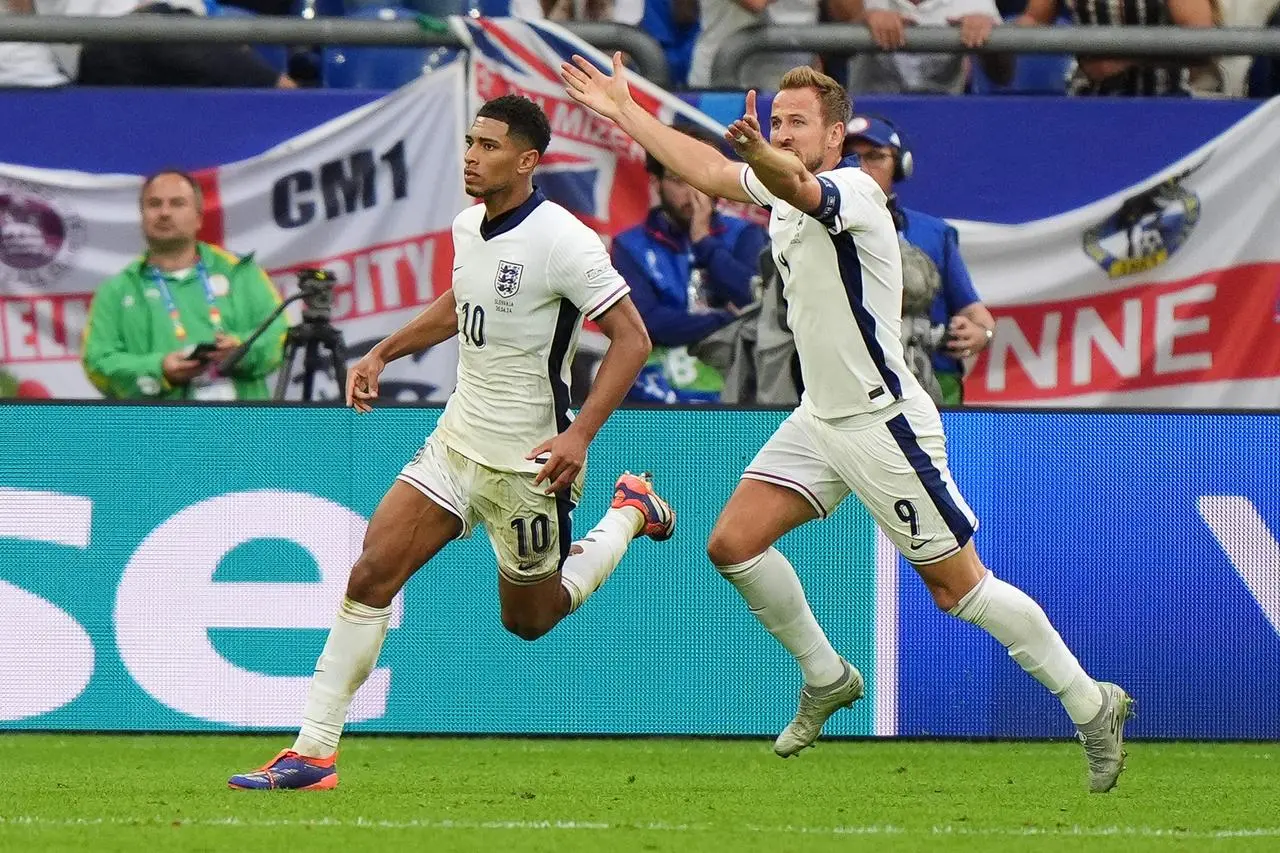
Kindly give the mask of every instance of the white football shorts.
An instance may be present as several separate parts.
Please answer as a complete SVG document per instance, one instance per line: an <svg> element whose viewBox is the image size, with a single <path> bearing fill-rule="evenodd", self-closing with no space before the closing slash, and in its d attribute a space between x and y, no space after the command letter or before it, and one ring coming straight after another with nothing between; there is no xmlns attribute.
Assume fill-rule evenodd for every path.
<svg viewBox="0 0 1280 853"><path fill-rule="evenodd" d="M546 483L534 486L534 474L499 471L480 464L453 449L437 434L433 432L397 477L460 519L464 527L458 538L468 538L475 524L482 524L486 529L497 560L499 571L508 581L523 585L538 583L559 570L572 542L572 510L581 497L585 474L585 466L568 494L545 495Z"/></svg>
<svg viewBox="0 0 1280 853"><path fill-rule="evenodd" d="M819 419L800 406L776 430L741 476L790 488L806 498L822 518L828 517L851 491L857 495L879 526L909 562L922 565L942 560L958 552L971 538L979 522L955 484L948 467L945 438L938 410L925 394L899 401L879 412L834 420Z"/></svg>

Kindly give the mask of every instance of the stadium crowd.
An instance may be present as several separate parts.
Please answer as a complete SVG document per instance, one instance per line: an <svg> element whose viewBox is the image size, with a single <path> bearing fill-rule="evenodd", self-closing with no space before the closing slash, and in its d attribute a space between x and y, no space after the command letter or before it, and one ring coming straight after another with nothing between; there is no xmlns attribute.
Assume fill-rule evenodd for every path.
<svg viewBox="0 0 1280 853"><path fill-rule="evenodd" d="M0 14L102 16L153 14L199 16L349 16L378 19L474 15L620 23L640 27L663 45L675 88L708 89L716 50L730 34L752 25L793 26L836 22L866 25L886 52L903 44L907 27L958 26L966 46L979 47L997 26L1098 26L1267 27L1280 25L1280 0L1137 0L1120 5L1067 0L605 0L403 0L402 4L364 0L175 0L138 3L134 0L0 0ZM743 73L739 85L770 89L784 70L796 64L814 64L847 85L851 93L981 93L1006 90L1083 95L1267 97L1280 90L1280 78L1268 57L1201 57L1190 63L1171 56L1157 58L1024 56L929 54L884 52L845 57L782 53L759 56ZM449 49L377 48L363 51L236 45L49 45L0 43L0 86L116 85L396 87L397 76L429 69L452 53ZM371 73L351 73L355 62L370 62Z"/></svg>

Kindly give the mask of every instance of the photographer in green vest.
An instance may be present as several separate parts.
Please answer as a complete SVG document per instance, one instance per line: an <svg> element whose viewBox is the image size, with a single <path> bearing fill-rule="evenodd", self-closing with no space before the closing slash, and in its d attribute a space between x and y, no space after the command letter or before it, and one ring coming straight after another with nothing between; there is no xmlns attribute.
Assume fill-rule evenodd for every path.
<svg viewBox="0 0 1280 853"><path fill-rule="evenodd" d="M182 171L163 171L146 179L140 198L146 252L95 292L85 333L82 360L89 379L108 399L212 400L216 401L269 399L266 377L280 365L288 320L281 313L230 370L220 371L222 364L280 304L280 294L263 269L250 256L238 257L223 248L196 240L202 221L203 197L197 181Z"/></svg>

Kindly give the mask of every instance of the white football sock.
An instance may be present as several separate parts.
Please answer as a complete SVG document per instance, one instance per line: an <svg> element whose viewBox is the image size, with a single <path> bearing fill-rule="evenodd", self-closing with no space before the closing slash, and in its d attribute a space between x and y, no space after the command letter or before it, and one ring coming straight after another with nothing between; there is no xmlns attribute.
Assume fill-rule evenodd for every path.
<svg viewBox="0 0 1280 853"><path fill-rule="evenodd" d="M344 597L335 625L331 630L315 670L304 712L304 722L292 749L304 756L327 758L336 751L352 698L374 668L389 626L391 608L374 608Z"/></svg>
<svg viewBox="0 0 1280 853"><path fill-rule="evenodd" d="M717 570L736 588L758 620L792 655L800 665L806 684L812 687L823 687L834 683L844 674L844 666L813 615L796 572L784 555L771 546L762 555L742 563L729 566L717 566Z"/></svg>
<svg viewBox="0 0 1280 853"><path fill-rule="evenodd" d="M573 547L581 550L566 557L561 569L561 582L570 597L570 613L574 611L607 580L621 560L632 540L644 527L644 515L634 506L608 510L593 529L582 539L574 542Z"/></svg>
<svg viewBox="0 0 1280 853"><path fill-rule="evenodd" d="M1091 721L1102 707L1102 691L1083 669L1037 603L1017 588L996 578L989 570L949 613L984 630L997 639L1020 666L1061 700L1071 719L1077 725Z"/></svg>

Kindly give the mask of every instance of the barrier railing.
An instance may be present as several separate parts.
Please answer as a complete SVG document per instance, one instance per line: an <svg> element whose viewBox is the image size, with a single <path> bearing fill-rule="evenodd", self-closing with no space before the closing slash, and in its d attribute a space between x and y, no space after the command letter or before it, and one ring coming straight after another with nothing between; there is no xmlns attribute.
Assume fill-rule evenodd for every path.
<svg viewBox="0 0 1280 853"><path fill-rule="evenodd" d="M133 15L122 17L48 16L7 16L0 17L0 41L59 43L217 42L304 45L371 45L429 47L463 47L461 40L452 32L428 30L412 20L381 21L334 18L208 18L162 15ZM608 23L565 23L567 30L602 50L622 50L632 57L639 72L658 85L666 86L671 81L665 54L656 39L634 26Z"/></svg>
<svg viewBox="0 0 1280 853"><path fill-rule="evenodd" d="M130 43L162 41L179 42L240 42L273 44L423 46L462 47L462 42L451 32L426 29L412 20L377 21L336 18L271 18L233 19L135 15L117 18L36 15L0 17L0 41L63 43L92 42ZM1263 55L1280 56L1279 29L1148 27L997 27L984 47L974 50L963 47L957 27L908 27L903 52L1053 53L1137 56L1208 56ZM739 72L752 56L765 52L798 51L844 55L880 50L865 26L849 24L750 27L726 37L713 62L712 81L715 87L737 89ZM639 72L658 85L670 84L669 67L660 44L649 34L633 26L608 23L566 23L565 28L602 50L623 50L632 57Z"/></svg>
<svg viewBox="0 0 1280 853"><path fill-rule="evenodd" d="M963 47L958 27L923 26L906 28L904 52L1053 53L1085 55L1176 56L1280 55L1280 29L1215 28L1197 29L1169 26L1147 27L996 27L985 46L976 50ZM843 55L879 50L866 26L850 24L824 24L809 26L768 26L747 28L729 35L720 45L712 66L712 83L716 88L738 89L741 69L758 53L799 51Z"/></svg>

